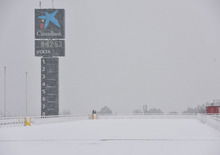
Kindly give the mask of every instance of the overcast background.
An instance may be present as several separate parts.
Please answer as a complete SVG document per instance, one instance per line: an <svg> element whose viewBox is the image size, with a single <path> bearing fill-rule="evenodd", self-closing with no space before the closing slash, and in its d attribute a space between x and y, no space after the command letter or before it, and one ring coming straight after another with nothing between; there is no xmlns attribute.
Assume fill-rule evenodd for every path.
<svg viewBox="0 0 220 155"><path fill-rule="evenodd" d="M107 104L115 113L130 113L135 109L140 109L145 103L151 108L161 108L164 112L175 111L182 111L188 107L203 104L210 100L220 98L220 1L216 0L54 0L54 8L64 8L66 15L66 56L60 58L60 111L69 110L74 114L85 114L90 113L92 109L99 109ZM1 113L3 113L3 67L7 65L7 115L20 115L25 114L25 72L28 71L28 99L30 115L40 115L40 57L34 57L34 9L39 7L38 0L0 0L0 101ZM51 0L42 0L42 8L52 8Z"/></svg>

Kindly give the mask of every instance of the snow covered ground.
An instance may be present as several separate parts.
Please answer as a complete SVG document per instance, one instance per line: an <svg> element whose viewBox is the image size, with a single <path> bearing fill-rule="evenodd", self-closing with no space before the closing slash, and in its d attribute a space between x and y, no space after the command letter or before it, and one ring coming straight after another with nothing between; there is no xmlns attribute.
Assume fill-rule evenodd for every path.
<svg viewBox="0 0 220 155"><path fill-rule="evenodd" d="M132 119L122 119L119 118L115 119L82 120L75 121L62 122L47 124L40 124L29 127L10 127L0 128L0 155L90 155L168 155L220 155L220 132L197 119L181 118L176 119L168 118Z"/></svg>

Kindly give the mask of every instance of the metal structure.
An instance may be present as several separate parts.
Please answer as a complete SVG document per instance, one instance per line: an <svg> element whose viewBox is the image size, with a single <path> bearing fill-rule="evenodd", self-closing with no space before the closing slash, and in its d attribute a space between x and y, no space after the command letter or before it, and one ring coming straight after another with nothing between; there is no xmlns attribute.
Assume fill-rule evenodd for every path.
<svg viewBox="0 0 220 155"><path fill-rule="evenodd" d="M53 115L57 115L59 112L59 103L58 105L59 97L59 77L58 79L59 72L58 74L59 59L57 58L52 58L49 57L45 58L41 58L41 104L42 102L41 110L41 114L42 116Z"/></svg>
<svg viewBox="0 0 220 155"><path fill-rule="evenodd" d="M7 113L6 111L7 107L6 109L6 77L7 69L5 65L4 67L4 116L5 118Z"/></svg>
<svg viewBox="0 0 220 155"><path fill-rule="evenodd" d="M41 115L44 116L55 115L59 115L59 60L58 56L65 56L65 13L64 9L35 9L35 56L42 57L41 60Z"/></svg>
<svg viewBox="0 0 220 155"><path fill-rule="evenodd" d="M26 107L26 115L27 117L29 113L28 112L28 72L25 72L25 101L26 105L25 103Z"/></svg>

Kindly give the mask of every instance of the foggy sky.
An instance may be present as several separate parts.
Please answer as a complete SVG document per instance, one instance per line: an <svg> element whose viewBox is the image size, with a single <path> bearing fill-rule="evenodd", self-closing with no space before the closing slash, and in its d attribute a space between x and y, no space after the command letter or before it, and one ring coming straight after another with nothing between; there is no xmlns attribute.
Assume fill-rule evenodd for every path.
<svg viewBox="0 0 220 155"><path fill-rule="evenodd" d="M66 56L60 58L59 68L60 88L60 111L69 110L74 114L87 114L93 109L99 109L107 104L115 113L130 113L135 109L141 109L145 103L151 108L161 108L164 112L175 111L182 111L189 106L194 106L203 104L210 100L220 98L220 11L220 2L216 0L122 0L55 0L54 4L55 8L64 8L66 15L66 28L65 32L66 38ZM23 115L25 111L25 72L28 71L28 100L30 115L40 115L40 57L34 57L34 9L39 8L37 0L0 0L0 87L0 100L1 114L3 110L3 66L7 65L7 115ZM51 8L51 0L42 0L42 8Z"/></svg>

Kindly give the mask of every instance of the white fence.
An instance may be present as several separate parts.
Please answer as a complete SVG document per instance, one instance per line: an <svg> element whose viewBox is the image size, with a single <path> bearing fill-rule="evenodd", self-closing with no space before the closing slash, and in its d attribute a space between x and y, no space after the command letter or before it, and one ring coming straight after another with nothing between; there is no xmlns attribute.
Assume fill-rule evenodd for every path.
<svg viewBox="0 0 220 155"><path fill-rule="evenodd" d="M206 124L220 131L220 115L207 115L203 114L202 116L201 114L197 116L198 118L201 122Z"/></svg>
<svg viewBox="0 0 220 155"><path fill-rule="evenodd" d="M134 114L136 115L132 114L126 114L124 115L98 115L97 119L192 119L197 117L197 115L195 114L183 114L185 115L181 114Z"/></svg>
<svg viewBox="0 0 220 155"><path fill-rule="evenodd" d="M0 127L10 127L19 126L23 126L24 124L24 118L19 117L17 118L1 118L0 121Z"/></svg>
<svg viewBox="0 0 220 155"><path fill-rule="evenodd" d="M25 122L25 119L26 117L28 121L30 118L31 124L35 125L42 124L54 123L63 122L73 121L84 120L88 119L89 117L85 115L74 115L68 116L58 115L56 116L49 116L45 117L37 116L32 116L24 117L26 116L20 117L11 117L1 118L0 121L0 127L11 127L24 126Z"/></svg>
<svg viewBox="0 0 220 155"><path fill-rule="evenodd" d="M142 115L144 114L137 115L129 114L131 115L126 114L128 115L99 115L98 114L97 119L197 119L201 121L203 123L205 123L210 126L219 130L220 132L220 115L216 115L198 114L199 115L193 114L152 114ZM92 118L88 115L71 115L67 116L60 115L56 116L51 116L47 117L35 116L29 117L27 118L31 118L31 122L33 125L46 124L50 123L67 122L73 121L86 120L90 119ZM8 118L0 118L0 127L11 127L24 126L24 123L25 117L10 117Z"/></svg>

